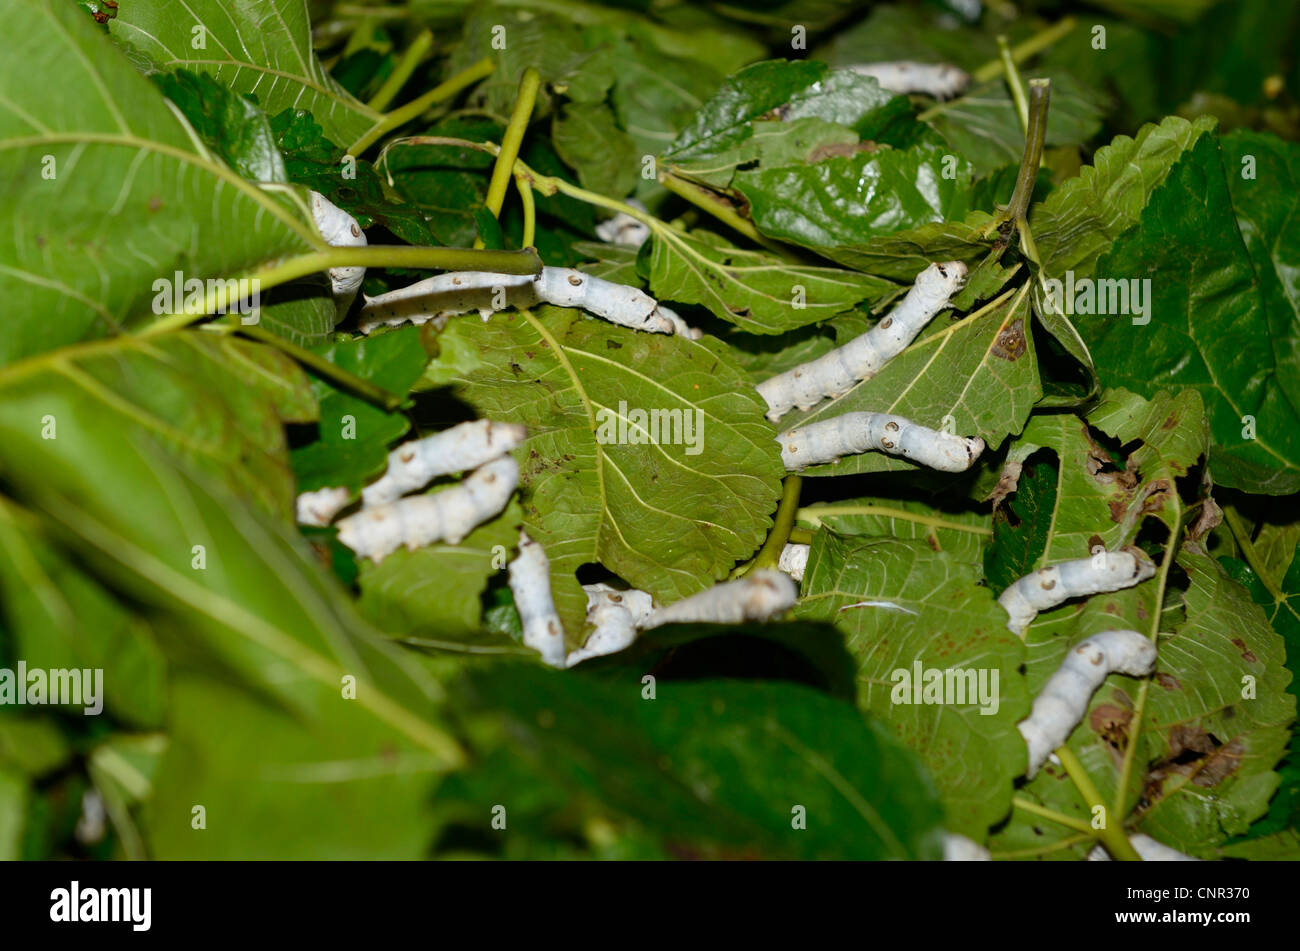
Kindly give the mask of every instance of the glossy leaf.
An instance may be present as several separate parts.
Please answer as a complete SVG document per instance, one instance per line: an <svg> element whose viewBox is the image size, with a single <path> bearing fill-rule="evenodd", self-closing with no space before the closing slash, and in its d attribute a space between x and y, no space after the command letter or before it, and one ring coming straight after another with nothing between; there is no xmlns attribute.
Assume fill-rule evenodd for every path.
<svg viewBox="0 0 1300 951"><path fill-rule="evenodd" d="M701 590L759 547L777 500L781 468L774 430L763 417L763 403L716 341L637 333L571 311L549 310L499 315L487 323L471 318L455 319L440 336L441 354L425 376L431 384L447 384L482 417L524 423L530 438L515 452L521 464L526 528L550 559L553 592L570 640L580 644L586 600L573 572L585 563L596 562L665 603ZM683 410L695 428L691 443L684 428L664 437L680 441L660 444L603 443L596 437L602 425L617 437L618 413ZM645 425L626 424L628 434L648 435Z"/></svg>
<svg viewBox="0 0 1300 951"><path fill-rule="evenodd" d="M328 75L313 51L306 0L264 0L255 4L231 4L215 0L189 0L182 6L151 0L120 5L118 16L110 23L110 32L119 42L144 54L163 70L182 68L208 73L235 92L256 94L259 104L270 115L290 107L309 110L331 138L351 145L379 121L381 115L354 98Z"/></svg>
<svg viewBox="0 0 1300 951"><path fill-rule="evenodd" d="M173 290L159 306L157 280L171 286L178 271L183 281L240 276L272 258L310 250L321 241L300 213L248 183L206 152L191 129L183 126L154 85L137 74L119 50L74 5L51 1L9 0L0 10L9 21L24 21L7 54L29 67L5 72L0 89L0 178L7 182L7 205L13 225L0 240L0 292L23 307L9 322L0 350L0 363L148 323L171 309ZM103 191L106 180L119 183L110 201ZM67 85L86 90L83 96L64 95ZM60 84L48 80L55 72L64 77Z"/></svg>
<svg viewBox="0 0 1300 951"><path fill-rule="evenodd" d="M886 721L921 758L942 790L948 829L982 841L988 827L1001 819L1009 810L1013 779L1024 773L1027 754L1015 723L1029 712L1029 697L1019 668L1024 656L1023 644L1005 628L1006 614L987 589L977 584L974 568L922 542L842 536L820 531L813 544L797 615L833 623L842 630L859 665L859 707ZM917 675L916 664L923 670L973 669L985 680L985 696L950 694L944 702L917 703L913 693L901 689L900 672Z"/></svg>
<svg viewBox="0 0 1300 951"><path fill-rule="evenodd" d="M810 410L790 413L781 420L782 429L858 411L894 413L934 429L944 429L946 416L952 432L967 436L980 436L993 448L1022 428L1042 390L1033 340L1029 328L1028 297L1013 296L985 314L954 322L941 314L919 340L884 366L875 377L857 384L840 398L823 400ZM807 469L804 475L823 476L872 472L916 470L916 465L880 452L868 452Z"/></svg>
<svg viewBox="0 0 1300 951"><path fill-rule="evenodd" d="M715 315L750 333L776 334L825 320L866 300L877 301L897 291L893 284L870 276L838 269L793 265L768 252L738 249L710 232L697 231L689 234L665 229L652 235L649 265L650 292L664 301L704 305Z"/></svg>

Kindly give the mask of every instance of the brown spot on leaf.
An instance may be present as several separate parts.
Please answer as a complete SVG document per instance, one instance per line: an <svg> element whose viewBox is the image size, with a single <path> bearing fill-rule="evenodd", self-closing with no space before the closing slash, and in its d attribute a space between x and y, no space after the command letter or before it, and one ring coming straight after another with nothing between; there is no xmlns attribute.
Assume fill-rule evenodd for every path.
<svg viewBox="0 0 1300 951"><path fill-rule="evenodd" d="M1089 713L1089 726L1096 733L1110 746L1120 753L1126 748L1128 741L1128 726L1132 719L1132 712L1119 706L1111 704L1100 704Z"/></svg>
<svg viewBox="0 0 1300 951"><path fill-rule="evenodd" d="M999 481L992 492L983 501L991 501L995 512L1006 497L1015 492L1019 478L1023 470L1023 463L1008 461L1004 465L999 477Z"/></svg>
<svg viewBox="0 0 1300 951"><path fill-rule="evenodd" d="M147 206L148 210L152 213L155 213L159 211L163 208L163 202L161 197L157 195L152 195L148 201Z"/></svg>
<svg viewBox="0 0 1300 951"><path fill-rule="evenodd" d="M1174 677L1166 673L1160 672L1155 675L1155 680L1158 685L1164 689L1169 691L1181 689L1181 683Z"/></svg>
<svg viewBox="0 0 1300 951"><path fill-rule="evenodd" d="M1177 425L1178 421L1176 415L1172 412L1162 424L1161 428L1166 431L1174 429Z"/></svg>
<svg viewBox="0 0 1300 951"><path fill-rule="evenodd" d="M1024 330L1023 318L1016 318L1012 323L1004 327L999 333L993 345L992 350L993 355L1002 359L1014 362L1027 352L1027 343Z"/></svg>
<svg viewBox="0 0 1300 951"><path fill-rule="evenodd" d="M1249 663L1257 663L1259 658L1250 650L1241 638L1233 638L1231 642L1235 646L1241 651L1241 656Z"/></svg>
<svg viewBox="0 0 1300 951"><path fill-rule="evenodd" d="M818 146L809 153L807 158L808 164L814 164L835 157L849 157L864 152L873 153L879 150L880 146L875 142L870 140L857 143L829 143Z"/></svg>

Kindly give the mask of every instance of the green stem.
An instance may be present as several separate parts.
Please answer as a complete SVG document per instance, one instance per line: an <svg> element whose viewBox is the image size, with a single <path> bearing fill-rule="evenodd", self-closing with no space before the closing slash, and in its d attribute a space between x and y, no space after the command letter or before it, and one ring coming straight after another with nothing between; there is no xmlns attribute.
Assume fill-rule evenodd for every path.
<svg viewBox="0 0 1300 951"><path fill-rule="evenodd" d="M1008 87L1012 96L1020 121L1023 132L1027 135L1029 127L1029 108L1024 86L1021 76L1012 55L1005 36L999 34L997 41Z"/></svg>
<svg viewBox="0 0 1300 951"><path fill-rule="evenodd" d="M1048 819L1066 827L1094 836L1096 833L1087 822L1046 807L1020 796L1013 796L1012 802L1013 806L1022 810Z"/></svg>
<svg viewBox="0 0 1300 951"><path fill-rule="evenodd" d="M1071 32L1077 24L1077 20L1072 16L1067 16L1058 22L1016 45L1011 50L1010 55L1013 62L1019 64L1059 41ZM972 73L973 80L978 83L989 82L1001 74L1005 67L1000 57L982 65Z"/></svg>
<svg viewBox="0 0 1300 951"><path fill-rule="evenodd" d="M1238 545L1248 565L1275 601L1286 602L1286 596L1277 583L1264 568L1263 560L1259 555L1250 538L1251 532L1237 513L1228 506L1223 509L1224 520Z"/></svg>
<svg viewBox="0 0 1300 951"><path fill-rule="evenodd" d="M1106 808L1100 795L1077 756L1065 745L1055 751L1056 755L1089 807L1094 810L1098 807ZM1140 856L1129 841L1121 825L1111 821L1112 817L1103 813L1106 820L1104 830L1092 830L1102 841L1115 860L1120 861L1142 861Z"/></svg>
<svg viewBox="0 0 1300 951"><path fill-rule="evenodd" d="M235 332L281 351L318 376L327 380L336 388L346 391L388 412L394 412L402 406L404 398L357 376L316 354L257 325L240 325L234 328Z"/></svg>
<svg viewBox="0 0 1300 951"><path fill-rule="evenodd" d="M797 520L809 523L815 528L821 527L824 516L847 515L877 516L897 519L936 528L959 531L981 535L992 536L992 529L983 526L967 525L891 507L867 505L824 505L798 509Z"/></svg>
<svg viewBox="0 0 1300 951"><path fill-rule="evenodd" d="M775 515L773 527L760 551L750 567L750 571L777 568L781 551L787 543L798 511L798 504L802 483L802 477L792 474L785 477L782 496Z"/></svg>
<svg viewBox="0 0 1300 951"><path fill-rule="evenodd" d="M1003 221L1015 221L1018 225L1024 221L1031 201L1044 146L1047 116L1050 103L1050 79L1030 79L1028 91L1028 124L1023 155L1015 187L1008 207L999 218Z"/></svg>
<svg viewBox="0 0 1300 951"><path fill-rule="evenodd" d="M796 526L791 529L789 537L789 543L794 544L811 544L814 536L814 532Z"/></svg>
<svg viewBox="0 0 1300 951"><path fill-rule="evenodd" d="M1139 744L1150 679L1145 677L1141 683L1127 731L1129 739L1125 749L1120 771L1115 802L1117 815L1125 816L1127 811L1127 792ZM1150 626L1149 637L1153 643L1158 641L1170 571L1174 563L1179 534L1186 514L1180 505L1164 553L1162 562L1156 578L1157 586L1155 603Z"/></svg>
<svg viewBox="0 0 1300 951"><path fill-rule="evenodd" d="M181 312L164 316L140 331L139 336L148 337L178 329L210 314L229 311L242 298L228 292L227 283L245 284L256 280L258 292L333 268L353 266L419 268L450 270L480 270L511 274L538 274L542 264L534 251L496 251L392 245L373 245L360 247L343 247L307 253L252 272L232 282L217 281L198 305L187 304Z"/></svg>
<svg viewBox="0 0 1300 951"><path fill-rule="evenodd" d="M489 75L495 69L491 58L486 57L454 76L418 98L382 116L379 121L350 147L347 154L356 157L384 135L409 121L416 119L435 104L451 97Z"/></svg>
<svg viewBox="0 0 1300 951"><path fill-rule="evenodd" d="M494 218L499 218L509 182L516 173L515 165L524 135L531 118L540 84L540 74L536 68L530 67L525 70L520 81L517 98L494 165L485 200L485 205ZM476 239L474 246L479 248L483 247L482 237Z"/></svg>
<svg viewBox="0 0 1300 951"><path fill-rule="evenodd" d="M786 248L760 234L752 222L739 214L732 205L712 190L686 180L671 172L661 171L658 176L659 183L666 189L719 220L747 238L789 261L798 263L794 255Z"/></svg>
<svg viewBox="0 0 1300 951"><path fill-rule="evenodd" d="M523 213L523 225L522 244L524 248L533 248L535 243L536 217L534 194L530 183L526 175L516 173L515 178L516 188L520 197Z"/></svg>
<svg viewBox="0 0 1300 951"><path fill-rule="evenodd" d="M433 33L425 28L413 40L395 66L393 71L368 103L369 107L380 112L386 109L431 49L433 44Z"/></svg>

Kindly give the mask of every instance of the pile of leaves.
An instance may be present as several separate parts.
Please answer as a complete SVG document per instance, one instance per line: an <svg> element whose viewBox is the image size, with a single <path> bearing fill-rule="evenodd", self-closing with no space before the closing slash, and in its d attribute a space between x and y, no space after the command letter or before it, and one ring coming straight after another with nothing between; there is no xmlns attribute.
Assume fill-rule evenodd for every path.
<svg viewBox="0 0 1300 951"><path fill-rule="evenodd" d="M1300 187L1300 68L1287 44L1300 20L1296 1L1114 0L1092 4L764 0L746 5L536 1L396 3L0 0L10 33L0 78L0 165L7 225L0 233L0 669L103 669L104 710L0 704L0 858L569 857L939 858L947 832L967 836L999 858L1083 859L1106 822L1201 858L1300 858L1300 769L1293 670L1300 653ZM705 332L699 339L642 333L553 306L361 334L330 298L308 188L353 214L375 246L363 290L372 295L416 281L449 258L396 250L480 247L641 287ZM295 495L333 485L359 492L399 441L478 417L526 424L517 500L462 541L360 561L327 530L295 525ZM876 451L808 469L793 500L757 382L852 340L881 317L929 262L968 263L968 285L905 352L848 393L782 419L781 428L856 411L890 412L987 443L969 473L937 474ZM524 647L505 572L523 527L550 555L552 591L572 649L588 635L582 582L627 583L671 604L744 570L776 529L778 506L797 505L793 540L812 545L796 608L766 625L676 625L646 633L629 650L557 672ZM1147 633L1160 649L1154 677L1110 676L1067 743L1084 779L1053 762L1029 782L1018 723L1070 647L1114 627ZM1137 545L1159 566L1151 581L1048 610L1018 639L996 595L1033 569L1091 554ZM620 405L702 412L702 448L598 441L595 416ZM996 671L998 703L896 704L893 672L917 668ZM956 99L896 94L843 66L897 59L953 63L973 78ZM203 280L253 277L265 288L256 325L160 292L178 274ZM541 76L509 194L498 216L487 205L490 179L528 68ZM1145 289L1141 312L1053 304L1050 282ZM1052 80L1045 134L1025 176L1025 125L1016 102L1022 74ZM650 235L638 248L599 242L594 228L618 211L640 218Z"/></svg>

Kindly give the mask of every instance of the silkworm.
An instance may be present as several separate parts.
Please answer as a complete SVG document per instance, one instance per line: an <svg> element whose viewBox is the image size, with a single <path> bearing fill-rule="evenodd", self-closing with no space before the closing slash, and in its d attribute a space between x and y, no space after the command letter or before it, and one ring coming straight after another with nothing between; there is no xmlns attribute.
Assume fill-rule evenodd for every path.
<svg viewBox="0 0 1300 951"><path fill-rule="evenodd" d="M988 850L969 838L953 833L944 833L944 861L992 861Z"/></svg>
<svg viewBox="0 0 1300 951"><path fill-rule="evenodd" d="M656 610L645 625L647 629L671 623L705 622L710 623L739 623L752 620L763 620L787 610L795 604L798 592L794 581L787 575L778 571L757 571L741 579L718 584L706 590Z"/></svg>
<svg viewBox="0 0 1300 951"><path fill-rule="evenodd" d="M351 493L346 487L325 487L317 490L300 493L296 500L296 519L299 524L320 527L329 526L334 518L350 501Z"/></svg>
<svg viewBox="0 0 1300 951"><path fill-rule="evenodd" d="M952 98L964 92L971 82L970 75L958 68L949 64L938 64L909 61L893 61L868 64L851 65L846 68L858 74L875 78L883 90L899 94L923 94L939 100Z"/></svg>
<svg viewBox="0 0 1300 951"><path fill-rule="evenodd" d="M319 192L311 191L311 210L317 227L327 244L337 247L363 247L367 245L367 238L355 218L334 204ZM366 269L361 266L329 268L328 274L339 320L346 315L363 281Z"/></svg>
<svg viewBox="0 0 1300 951"><path fill-rule="evenodd" d="M544 663L559 668L566 666L564 629L555 608L551 589L549 561L542 546L520 530L518 555L508 564L508 583L522 624L524 645L538 651Z"/></svg>
<svg viewBox="0 0 1300 951"><path fill-rule="evenodd" d="M1027 777L1032 779L1051 753L1065 743L1086 712L1092 696L1110 674L1116 672L1141 678L1153 672L1157 656L1156 645L1147 637L1133 630L1113 630L1092 635L1071 650L1034 700L1030 716L1017 726L1029 749Z"/></svg>
<svg viewBox="0 0 1300 951"><path fill-rule="evenodd" d="M624 212L618 212L615 216L596 225L595 230L598 237L605 243L625 247L638 248L650 237L651 231L649 226L640 220ZM644 211L644 206L633 198L626 203Z"/></svg>
<svg viewBox="0 0 1300 951"><path fill-rule="evenodd" d="M366 508L339 522L339 540L361 557L369 557L378 562L402 545L413 550L440 540L456 545L477 526L502 511L518 483L519 468L512 456L504 455L475 470L457 485L433 494L401 498L395 501Z"/></svg>
<svg viewBox="0 0 1300 951"><path fill-rule="evenodd" d="M403 443L389 453L387 470L383 476L362 491L363 505L367 507L389 503L412 491L422 488L433 478L478 467L513 450L525 440L528 430L522 425L481 419L460 424L432 435Z"/></svg>
<svg viewBox="0 0 1300 951"><path fill-rule="evenodd" d="M1131 587L1153 576L1156 568L1149 558L1138 549L1131 548L1115 552L1099 552L1092 556L1043 568L1019 579L1007 588L997 600L1009 614L1008 629L1021 636L1039 613L1054 607L1071 598L1115 591Z"/></svg>
<svg viewBox="0 0 1300 951"><path fill-rule="evenodd" d="M366 300L360 314L359 329L366 334L380 326L396 326L408 321L418 324L452 315L477 310L484 319L507 307L524 308L540 303L581 309L616 324L648 332L690 334L681 319L640 289L591 276L572 268L547 267L535 276L470 271L445 273Z"/></svg>
<svg viewBox="0 0 1300 951"><path fill-rule="evenodd" d="M944 307L965 281L968 267L962 262L950 261L930 265L917 275L914 285L899 304L871 329L844 345L822 356L763 381L756 387L769 406L768 418L774 422L793 408L808 409L824 398L842 396L858 383L871 378L891 359L901 353Z"/></svg>
<svg viewBox="0 0 1300 951"><path fill-rule="evenodd" d="M805 573L810 551L810 544L790 543L784 546L778 558L778 569L789 575L796 581L802 581Z"/></svg>
<svg viewBox="0 0 1300 951"><path fill-rule="evenodd" d="M1142 833L1128 835L1129 842L1144 861L1180 861L1197 862L1201 860L1165 845ZM1097 844L1088 854L1088 861L1110 861L1111 857L1102 844Z"/></svg>
<svg viewBox="0 0 1300 951"><path fill-rule="evenodd" d="M844 456L871 451L886 452L939 471L958 472L967 470L984 450L985 444L980 437L962 437L924 427L900 416L880 413L860 412L846 414L792 429L776 437L781 446L782 458L787 470L796 471L812 465L834 462Z"/></svg>
<svg viewBox="0 0 1300 951"><path fill-rule="evenodd" d="M588 598L588 620L595 628L583 646L567 655L566 666L571 667L593 657L603 656L623 650L635 641L637 630L647 622L654 610L650 594L637 589L619 590L603 583L583 586Z"/></svg>

